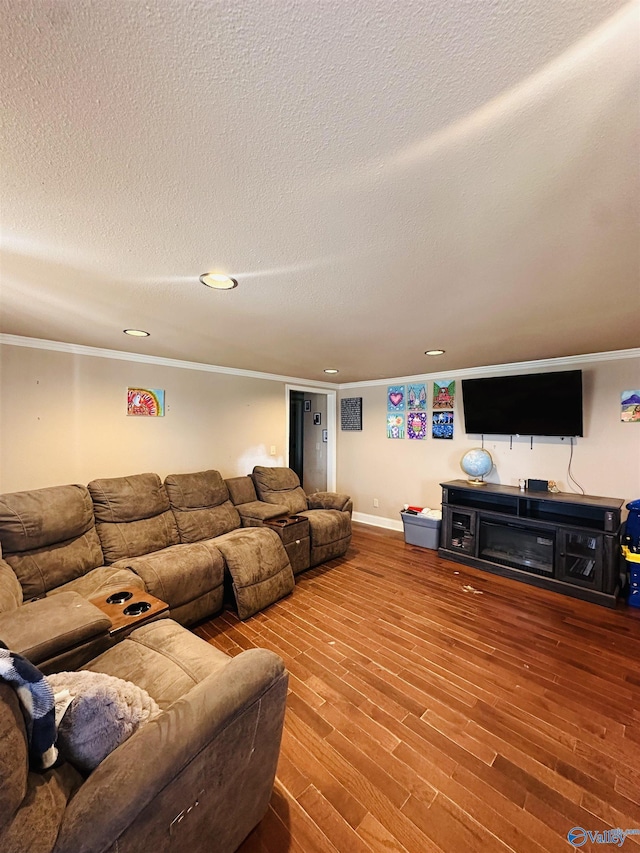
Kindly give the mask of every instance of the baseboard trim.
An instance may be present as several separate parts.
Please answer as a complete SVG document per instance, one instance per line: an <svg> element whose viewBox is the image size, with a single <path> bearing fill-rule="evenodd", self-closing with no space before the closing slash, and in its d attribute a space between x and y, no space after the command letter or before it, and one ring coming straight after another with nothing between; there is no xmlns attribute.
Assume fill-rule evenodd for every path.
<svg viewBox="0 0 640 853"><path fill-rule="evenodd" d="M402 521L354 511L352 515L354 521L373 526L399 531L403 531L403 525Z"/></svg>

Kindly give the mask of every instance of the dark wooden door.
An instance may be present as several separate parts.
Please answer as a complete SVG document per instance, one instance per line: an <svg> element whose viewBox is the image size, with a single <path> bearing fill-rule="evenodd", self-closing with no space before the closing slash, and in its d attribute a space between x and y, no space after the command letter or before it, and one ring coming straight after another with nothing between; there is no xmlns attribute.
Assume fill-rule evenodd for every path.
<svg viewBox="0 0 640 853"><path fill-rule="evenodd" d="M298 476L303 487L304 437L304 393L300 391L290 391L290 418L289 441L289 467L293 469Z"/></svg>

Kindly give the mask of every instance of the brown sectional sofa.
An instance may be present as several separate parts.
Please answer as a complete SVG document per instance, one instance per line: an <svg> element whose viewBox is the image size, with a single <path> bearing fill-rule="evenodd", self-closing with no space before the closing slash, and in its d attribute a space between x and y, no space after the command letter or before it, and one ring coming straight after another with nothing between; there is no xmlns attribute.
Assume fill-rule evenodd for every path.
<svg viewBox="0 0 640 853"><path fill-rule="evenodd" d="M281 468L255 468L252 476L224 480L217 470L167 476L164 482L154 473L94 480L88 486L68 485L0 495L0 615L0 634L17 651L29 650L34 662L47 671L73 666L80 658L100 653L112 644L105 615L87 599L125 586L143 589L169 604L169 616L188 626L221 610L224 601L225 577L229 577L240 617L244 619L292 591L294 584L293 572L344 554L350 541L351 502L348 497L325 492L306 497L294 472ZM269 521L295 512L309 524L298 524L289 540ZM59 632L55 643L51 631Z"/></svg>
<svg viewBox="0 0 640 853"><path fill-rule="evenodd" d="M304 499L286 469L273 469L273 483L263 469L255 469L253 477L232 478L225 482L217 470L168 476L163 483L156 474L95 480L87 486L72 485L0 495L0 601L0 639L15 652L21 652L45 672L82 668L132 681L151 695L163 711L106 757L86 778L67 763L41 774L29 771L25 723L14 691L0 680L0 851L6 853L136 853L140 850L232 853L265 814L273 786L284 719L288 677L281 658L265 649L252 649L230 658L176 623L191 624L221 609L228 574L242 619L293 590L293 571L343 554L350 543L350 499L325 493ZM171 618L161 618L129 631L125 639L110 635L111 620L89 598L125 587L143 590L168 602ZM280 518L290 536L271 523ZM282 521L294 509L299 518Z"/></svg>

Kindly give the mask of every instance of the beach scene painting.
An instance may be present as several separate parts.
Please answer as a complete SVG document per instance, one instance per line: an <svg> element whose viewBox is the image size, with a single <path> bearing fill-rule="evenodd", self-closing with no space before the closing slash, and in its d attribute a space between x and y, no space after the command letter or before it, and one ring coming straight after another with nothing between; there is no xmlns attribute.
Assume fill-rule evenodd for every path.
<svg viewBox="0 0 640 853"><path fill-rule="evenodd" d="M640 422L640 390L631 390L627 391L623 391L621 395L621 421L627 423L636 422Z"/></svg>

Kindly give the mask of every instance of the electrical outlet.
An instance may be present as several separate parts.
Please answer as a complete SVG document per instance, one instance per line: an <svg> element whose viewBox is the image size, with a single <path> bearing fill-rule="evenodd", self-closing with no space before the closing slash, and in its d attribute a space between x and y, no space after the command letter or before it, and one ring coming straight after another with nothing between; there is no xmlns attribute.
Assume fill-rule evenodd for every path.
<svg viewBox="0 0 640 853"><path fill-rule="evenodd" d="M373 504L374 508L378 508L379 506L379 500L376 498L373 499Z"/></svg>
<svg viewBox="0 0 640 853"><path fill-rule="evenodd" d="M270 450L270 454L271 456L275 456L276 454L276 447L275 445L271 445Z"/></svg>

